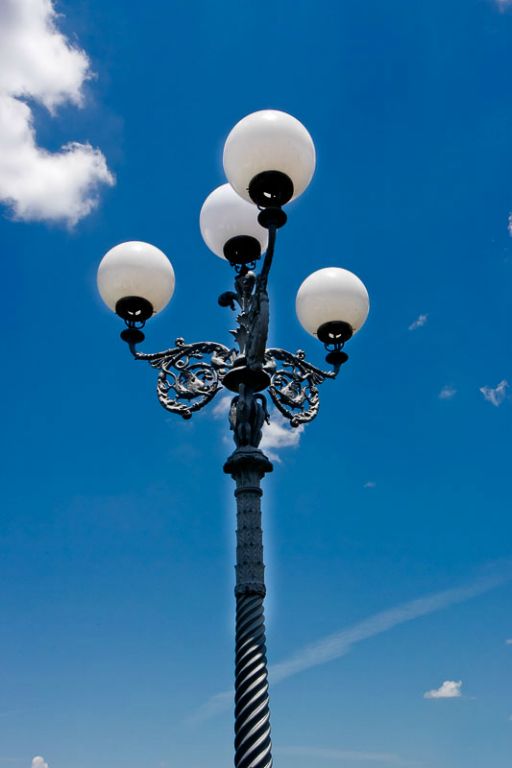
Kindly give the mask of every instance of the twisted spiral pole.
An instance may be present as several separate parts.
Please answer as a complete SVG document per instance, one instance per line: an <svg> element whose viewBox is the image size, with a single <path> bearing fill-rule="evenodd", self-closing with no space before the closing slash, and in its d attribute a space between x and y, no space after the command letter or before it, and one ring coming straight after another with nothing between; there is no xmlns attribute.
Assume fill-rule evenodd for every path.
<svg viewBox="0 0 512 768"><path fill-rule="evenodd" d="M259 595L237 595L236 630L235 712L235 768L272 768L269 701L263 604L263 597Z"/></svg>
<svg viewBox="0 0 512 768"><path fill-rule="evenodd" d="M261 494L260 481L266 472L272 471L272 464L258 448L249 446L239 446L223 468L236 480L237 522L236 602L235 702L235 768L272 768L268 679L263 602L265 594L261 513Z"/></svg>

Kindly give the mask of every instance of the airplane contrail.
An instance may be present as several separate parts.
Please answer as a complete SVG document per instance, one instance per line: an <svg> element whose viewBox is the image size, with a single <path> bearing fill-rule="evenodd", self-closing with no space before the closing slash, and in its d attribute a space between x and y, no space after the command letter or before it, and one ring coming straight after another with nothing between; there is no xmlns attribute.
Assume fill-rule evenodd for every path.
<svg viewBox="0 0 512 768"><path fill-rule="evenodd" d="M273 686L294 675L346 655L357 643L383 633L417 618L428 615L479 596L507 582L512 578L512 574L508 573L480 578L466 585L442 591L403 603L390 609L379 612L349 627L329 635L304 647L282 661L269 667L269 680ZM231 707L233 703L233 690L215 694L191 716L190 720L194 722L203 721L212 717Z"/></svg>
<svg viewBox="0 0 512 768"><path fill-rule="evenodd" d="M392 766L400 766L404 768L411 768L419 763L406 760L395 754L390 753L368 752L348 750L302 747L278 747L273 751L277 754L303 757L307 757L312 759L335 760L339 765L340 761L368 762L379 763Z"/></svg>

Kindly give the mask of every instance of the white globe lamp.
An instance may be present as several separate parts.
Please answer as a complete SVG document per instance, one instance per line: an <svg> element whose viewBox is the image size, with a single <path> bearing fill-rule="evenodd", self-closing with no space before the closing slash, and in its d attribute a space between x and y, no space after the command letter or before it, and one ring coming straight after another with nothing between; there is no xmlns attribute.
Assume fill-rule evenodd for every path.
<svg viewBox="0 0 512 768"><path fill-rule="evenodd" d="M304 125L291 115L277 110L261 110L247 116L237 123L231 131L225 143L223 159L225 173L229 182L238 194L248 201L252 201L260 207L279 207L296 198L305 191L311 180L315 169L316 159L315 148L311 137Z"/></svg>
<svg viewBox="0 0 512 768"><path fill-rule="evenodd" d="M266 251L268 243L268 231L258 223L258 211L254 204L243 199L234 191L230 184L225 184L215 189L206 199L200 213L200 231L206 244L214 254L223 259L227 259L231 264L245 264L255 261L260 257L261 253Z"/></svg>
<svg viewBox="0 0 512 768"><path fill-rule="evenodd" d="M130 325L138 324L143 325L145 321L165 307L173 295L175 284L174 270L167 256L159 249L148 243L136 241L120 243L108 251L100 263L97 276L97 283L100 296L108 307L119 315Z"/></svg>
<svg viewBox="0 0 512 768"><path fill-rule="evenodd" d="M336 267L328 267L316 271L307 277L299 288L296 299L296 310L299 321L306 331L320 340L328 347L338 352L346 341L364 325L369 312L369 296L366 288L360 279L350 271Z"/></svg>

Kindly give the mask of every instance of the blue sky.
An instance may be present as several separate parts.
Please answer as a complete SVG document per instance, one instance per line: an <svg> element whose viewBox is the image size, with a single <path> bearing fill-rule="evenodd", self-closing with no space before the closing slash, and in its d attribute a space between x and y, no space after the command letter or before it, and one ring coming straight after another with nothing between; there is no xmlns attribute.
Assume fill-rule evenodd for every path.
<svg viewBox="0 0 512 768"><path fill-rule="evenodd" d="M280 108L303 120L317 145L318 167L308 191L290 207L271 277L272 344L305 351L312 362L322 363L322 349L300 328L294 313L294 294L307 273L332 264L356 271L368 287L372 307L366 327L346 346L351 358L337 381L323 384L320 415L286 448L280 448L274 474L265 481L264 521L268 586L267 618L275 763L278 768L396 766L431 768L509 768L512 743L511 500L510 484L512 244L507 226L512 204L512 7L492 0L411 1L241 0L136 3L129 0L58 2L54 30L84 54L49 47L41 0L0 0L0 186L3 268L2 485L4 502L0 526L0 765L41 768L220 768L232 761L232 714L221 694L232 688L234 516L231 481L222 474L228 427L209 410L184 423L159 408L152 369L132 361L118 338L120 323L102 304L94 287L97 263L112 245L131 239L150 241L168 253L176 273L176 293L168 309L148 324L146 351L167 348L177 336L228 343L232 317L216 305L217 294L231 288L229 268L207 250L200 237L197 217L205 196L222 182L222 144L235 121L258 108ZM35 53L29 68L17 37Z"/></svg>

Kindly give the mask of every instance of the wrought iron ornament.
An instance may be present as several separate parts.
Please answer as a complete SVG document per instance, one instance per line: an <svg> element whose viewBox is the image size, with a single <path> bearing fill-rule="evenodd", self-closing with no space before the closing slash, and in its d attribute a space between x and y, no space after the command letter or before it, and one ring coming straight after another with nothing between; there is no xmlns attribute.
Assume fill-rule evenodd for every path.
<svg viewBox="0 0 512 768"><path fill-rule="evenodd" d="M145 339L140 330L129 329L122 333L136 359L149 362L152 367L158 369L157 392L159 401L164 408L187 419L210 402L222 388L239 393L243 403L242 385L245 392L258 392L267 388L276 408L289 420L292 428L311 421L318 414L319 402L318 385L327 379L334 379L347 356L343 352L341 361L333 360L333 371L325 371L306 361L304 352L300 350L294 354L279 348L266 349L269 319L269 303L267 289L268 274L272 263L275 240L275 225L269 227L269 245L261 272L258 276L246 265L238 266L234 284L235 290L223 293L219 298L219 305L235 309L238 304L237 328L231 331L239 350L213 342L185 343L184 338L177 338L174 348L161 352L148 354L137 351L136 344ZM231 416L231 426L235 437L244 428L234 429ZM265 405L265 421L269 418ZM240 426L243 420L240 416L238 420Z"/></svg>
<svg viewBox="0 0 512 768"><path fill-rule="evenodd" d="M134 358L145 361L160 371L157 381L157 393L159 401L166 410L180 415L185 419L191 418L192 414L207 405L223 387L224 375L233 368L238 356L237 351L212 342L185 343L184 339L178 337L173 348L162 352L145 354L134 350ZM266 349L262 372L269 375L269 394L277 409L289 420L292 427L311 421L317 414L320 407L318 385L327 379L335 379L339 370L325 371L306 361L304 352L300 350L293 354L281 349ZM269 422L270 418L267 410L265 421Z"/></svg>
<svg viewBox="0 0 512 768"><path fill-rule="evenodd" d="M269 389L270 396L280 413L288 419L292 427L311 421L317 415L319 407L319 399L318 386L327 378L336 378L339 368L332 371L324 371L309 363L305 359L305 353L299 349L294 355L282 349L268 349L265 358L266 362L265 369L271 373L271 379Z"/></svg>
<svg viewBox="0 0 512 768"><path fill-rule="evenodd" d="M339 329L327 329L325 337L333 370L326 372L306 361L304 352L300 350L294 354L282 349L266 347L269 321L268 277L274 253L276 230L286 222L286 216L280 207L262 209L258 221L270 231L268 248L259 275L254 270L259 250L249 238L235 238L225 246L225 254L235 268L234 290L223 293L219 298L219 305L237 310L237 329L231 331L238 348L232 348L213 342L186 343L182 338L176 339L175 347L159 353L149 354L138 352L135 346L143 340L144 308L130 300L122 309L127 326L122 335L137 360L145 361L158 371L157 388L158 399L164 408L187 419L204 407L223 389L234 393L228 415L236 448L223 469L236 481L237 526L236 587L235 762L236 768L272 768L268 681L263 603L265 594L261 513L261 481L265 474L272 471L272 464L259 448L264 426L270 419L265 389L280 413L295 427L308 422L316 417L319 407L318 386L327 379L335 378L347 357L342 350L344 338Z"/></svg>
<svg viewBox="0 0 512 768"><path fill-rule="evenodd" d="M233 351L223 345L210 342L201 342L187 345L183 338L176 338L175 347L161 353L145 354L134 350L134 355L137 360L144 360L160 371L157 380L157 395L162 406L168 411L179 414L186 419L191 418L192 414L207 405L222 387L223 376L232 365Z"/></svg>

